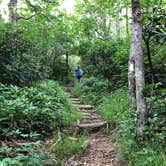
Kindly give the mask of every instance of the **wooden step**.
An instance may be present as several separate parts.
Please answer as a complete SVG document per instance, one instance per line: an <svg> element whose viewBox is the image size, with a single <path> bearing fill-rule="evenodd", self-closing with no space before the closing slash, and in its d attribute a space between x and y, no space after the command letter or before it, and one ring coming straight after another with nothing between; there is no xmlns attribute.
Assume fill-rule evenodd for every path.
<svg viewBox="0 0 166 166"><path fill-rule="evenodd" d="M73 102L78 101L80 101L78 98L72 97L69 99Z"/></svg>
<svg viewBox="0 0 166 166"><path fill-rule="evenodd" d="M96 128L101 127L107 124L106 123L104 120L104 122L94 123L82 123L78 124L78 127L81 128Z"/></svg>
<svg viewBox="0 0 166 166"><path fill-rule="evenodd" d="M70 92L72 88L70 87L65 87L64 89L66 92Z"/></svg>
<svg viewBox="0 0 166 166"><path fill-rule="evenodd" d="M83 119L91 119L91 116L87 115L83 115Z"/></svg>
<svg viewBox="0 0 166 166"><path fill-rule="evenodd" d="M78 105L77 105L79 109L81 109L90 110L94 108L94 107L90 105L86 105L80 104Z"/></svg>
<svg viewBox="0 0 166 166"><path fill-rule="evenodd" d="M102 120L98 117L96 117L92 116L88 118L91 120L98 120L96 119Z"/></svg>
<svg viewBox="0 0 166 166"><path fill-rule="evenodd" d="M79 99L75 96L70 93L71 89L71 87L66 87L65 90L66 90L66 94L70 97L70 99L75 106L77 107L79 112L83 115L82 118L83 119L78 120L75 127L81 130L83 129L94 130L95 130L107 124L106 123L106 122L102 120L98 114L93 110L94 108L94 107L90 105L86 105L81 103L80 99Z"/></svg>
<svg viewBox="0 0 166 166"><path fill-rule="evenodd" d="M80 124L92 124L90 123L94 124L97 123L101 123L103 121L99 119L92 119L94 120L90 119L82 119L80 122Z"/></svg>
<svg viewBox="0 0 166 166"><path fill-rule="evenodd" d="M80 112L83 114L93 114L94 116L95 113L93 109L80 109Z"/></svg>
<svg viewBox="0 0 166 166"><path fill-rule="evenodd" d="M78 105L82 103L79 101L72 101L73 104Z"/></svg>
<svg viewBox="0 0 166 166"><path fill-rule="evenodd" d="M82 112L82 111L81 109L81 114L84 116L92 116L92 112Z"/></svg>

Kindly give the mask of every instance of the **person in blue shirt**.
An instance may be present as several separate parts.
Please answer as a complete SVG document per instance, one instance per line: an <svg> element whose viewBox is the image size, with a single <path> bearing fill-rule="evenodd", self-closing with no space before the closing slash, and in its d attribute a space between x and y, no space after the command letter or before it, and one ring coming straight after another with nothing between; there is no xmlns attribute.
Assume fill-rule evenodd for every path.
<svg viewBox="0 0 166 166"><path fill-rule="evenodd" d="M74 73L74 77L75 76L78 82L80 82L80 81L82 77L82 71L79 66L75 69Z"/></svg>

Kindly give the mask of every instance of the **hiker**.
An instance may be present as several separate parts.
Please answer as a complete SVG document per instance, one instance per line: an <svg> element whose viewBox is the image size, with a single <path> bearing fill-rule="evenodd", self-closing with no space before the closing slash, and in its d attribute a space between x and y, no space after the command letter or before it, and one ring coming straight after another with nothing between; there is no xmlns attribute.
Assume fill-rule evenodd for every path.
<svg viewBox="0 0 166 166"><path fill-rule="evenodd" d="M76 78L78 82L80 82L82 75L82 71L79 66L75 69L74 75Z"/></svg>

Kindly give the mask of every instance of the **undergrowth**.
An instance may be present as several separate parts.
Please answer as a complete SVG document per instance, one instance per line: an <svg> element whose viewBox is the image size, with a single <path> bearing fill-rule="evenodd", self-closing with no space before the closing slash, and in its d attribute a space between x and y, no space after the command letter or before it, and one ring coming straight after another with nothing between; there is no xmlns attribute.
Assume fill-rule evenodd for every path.
<svg viewBox="0 0 166 166"><path fill-rule="evenodd" d="M62 133L65 131L71 131L73 124L81 117L77 110L72 104L68 97L56 81L44 81L34 84L30 87L19 87L17 86L0 84L0 109L1 107L0 116L0 165L26 165L30 166L39 165L43 166L46 158L47 154L43 152L42 145L38 140L45 138L52 135L58 133L59 129ZM75 148L71 152L75 151Z"/></svg>
<svg viewBox="0 0 166 166"><path fill-rule="evenodd" d="M81 135L75 136L73 134L69 134L70 133L66 134L62 134L60 140L56 143L55 148L55 152L57 157L62 160L63 159L64 159L78 152L79 150L84 148L84 142L86 137L85 135ZM54 139L55 139L55 143L58 139L58 136L56 135Z"/></svg>
<svg viewBox="0 0 166 166"><path fill-rule="evenodd" d="M160 125L164 124L163 123L163 118L161 118L155 114L153 114L149 120L149 124L145 130L145 138L141 138L137 136L136 114L135 110L128 110L127 94L125 90L117 90L117 91L107 96L103 96L101 104L97 108L97 110L103 118L109 122L109 134L112 129L114 130L113 135L111 131L112 136L117 142L117 157L119 160L124 162L124 165L133 166L164 166L166 163L166 152L164 146L166 137L164 128L160 128L160 132L155 130L159 123L160 118Z"/></svg>
<svg viewBox="0 0 166 166"><path fill-rule="evenodd" d="M101 100L101 104L97 107L97 111L102 117L104 119L111 124L113 124L117 125L121 122L124 112L126 112L128 108L128 105L127 94L126 90L120 89L114 93L111 93L103 96Z"/></svg>
<svg viewBox="0 0 166 166"><path fill-rule="evenodd" d="M120 89L113 92L109 92L109 88L103 89L102 85L106 87L105 83L99 83L102 82L94 78L93 78L88 81L84 80L73 88L73 93L81 99L85 103L97 105L96 110L101 116L105 120L108 122L107 128L104 129L104 132L112 135L112 139L117 140L117 156L118 160L123 162L123 165L134 166L166 166L166 156L165 141L166 139L164 113L165 101L163 98L165 91L162 89L161 94L157 87L155 93L158 94L154 97L149 96L145 99L147 99L147 104L149 111L149 115L148 124L144 132L146 137L142 138L137 136L137 119L136 110L128 110L128 99L127 90L123 89Z"/></svg>
<svg viewBox="0 0 166 166"><path fill-rule="evenodd" d="M72 92L75 96L79 97L82 102L86 104L95 105L100 102L101 99L103 95L105 95L109 92L110 86L109 82L108 81L100 80L94 77L89 77L91 78L83 78L80 83L76 83L73 89L72 88Z"/></svg>

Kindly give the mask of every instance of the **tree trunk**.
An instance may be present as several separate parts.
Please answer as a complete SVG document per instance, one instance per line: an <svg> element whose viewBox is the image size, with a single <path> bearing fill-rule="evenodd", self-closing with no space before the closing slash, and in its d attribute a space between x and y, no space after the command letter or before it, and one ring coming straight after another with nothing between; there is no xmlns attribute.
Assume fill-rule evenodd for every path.
<svg viewBox="0 0 166 166"><path fill-rule="evenodd" d="M128 84L129 96L128 101L130 110L131 109L132 109L136 108L136 91L135 93L136 88L135 81L135 64L134 49L133 51L134 47L134 37L133 35L131 36L130 49L130 55L128 65ZM134 33L132 28L132 35Z"/></svg>
<svg viewBox="0 0 166 166"><path fill-rule="evenodd" d="M10 0L8 5L9 11L9 19L12 23L16 24L18 21L18 14L16 10L17 5L18 1L19 0Z"/></svg>
<svg viewBox="0 0 166 166"><path fill-rule="evenodd" d="M128 6L126 6L126 32L128 35L129 31L129 24L128 11Z"/></svg>
<svg viewBox="0 0 166 166"><path fill-rule="evenodd" d="M151 59L151 55L149 42L148 40L145 44L146 44L147 52L149 64L150 70L151 74L150 72L151 78L151 83L154 83L154 72L152 63Z"/></svg>
<svg viewBox="0 0 166 166"><path fill-rule="evenodd" d="M120 36L120 22L119 18L120 12L120 6L121 0L117 0L116 13L116 33L119 38Z"/></svg>
<svg viewBox="0 0 166 166"><path fill-rule="evenodd" d="M141 17L141 11L140 4L139 0L132 0L132 13L133 21L132 30L132 34L133 44L131 44L131 45L133 52L133 56L135 59L135 73L136 91L136 97L137 115L137 119L138 133L141 137L143 135L143 131L145 126L147 122L147 113L144 95L143 94L143 89L145 84L144 75L143 55L142 50L142 36Z"/></svg>
<svg viewBox="0 0 166 166"><path fill-rule="evenodd" d="M146 38L143 36L144 42L146 47L148 59L150 71L151 79L151 83L155 83L153 82L158 81L157 77L155 76L155 72L154 71L152 62L151 58L150 43L150 36Z"/></svg>
<svg viewBox="0 0 166 166"><path fill-rule="evenodd" d="M69 55L67 51L66 53L66 76L68 76L69 70Z"/></svg>

